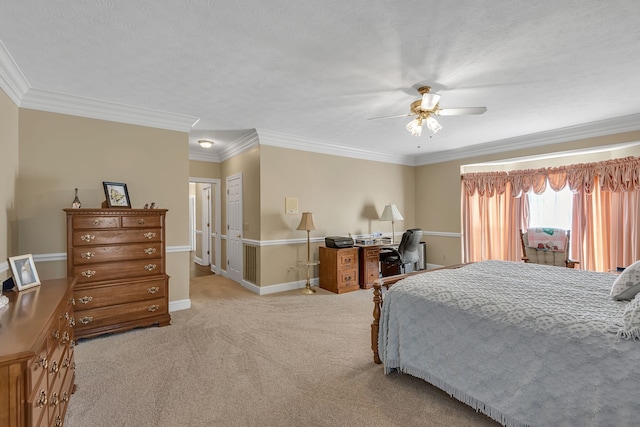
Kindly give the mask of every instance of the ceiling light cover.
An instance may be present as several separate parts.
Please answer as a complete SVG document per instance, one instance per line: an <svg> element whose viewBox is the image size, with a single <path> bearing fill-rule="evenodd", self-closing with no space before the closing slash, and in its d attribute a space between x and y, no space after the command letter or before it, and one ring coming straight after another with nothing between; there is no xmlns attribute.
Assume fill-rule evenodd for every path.
<svg viewBox="0 0 640 427"><path fill-rule="evenodd" d="M413 120L406 125L406 129L410 132L415 136L420 136L422 131L422 119L421 117L417 117L417 118Z"/></svg>
<svg viewBox="0 0 640 427"><path fill-rule="evenodd" d="M430 129L433 134L437 133L442 127L439 123L439 122L429 115L426 119L426 123L428 128Z"/></svg>
<svg viewBox="0 0 640 427"><path fill-rule="evenodd" d="M197 141L202 148L210 148L212 147L214 142L210 140L202 139Z"/></svg>
<svg viewBox="0 0 640 427"><path fill-rule="evenodd" d="M439 101L441 95L428 92L423 94L420 108L424 111L431 111L435 109Z"/></svg>

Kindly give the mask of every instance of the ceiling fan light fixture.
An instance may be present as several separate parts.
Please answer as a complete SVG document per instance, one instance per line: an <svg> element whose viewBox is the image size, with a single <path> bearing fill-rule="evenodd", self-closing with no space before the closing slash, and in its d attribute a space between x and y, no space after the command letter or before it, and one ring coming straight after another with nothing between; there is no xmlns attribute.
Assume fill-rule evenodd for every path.
<svg viewBox="0 0 640 427"><path fill-rule="evenodd" d="M441 95L428 92L422 95L422 99L420 107L422 111L433 111L438 104Z"/></svg>
<svg viewBox="0 0 640 427"><path fill-rule="evenodd" d="M437 133L442 127L436 119L434 119L430 114L426 119L426 123L428 128L430 129L433 134Z"/></svg>
<svg viewBox="0 0 640 427"><path fill-rule="evenodd" d="M199 141L198 139L198 144L203 148L207 149L212 147L214 143L213 141L206 139L200 139Z"/></svg>
<svg viewBox="0 0 640 427"><path fill-rule="evenodd" d="M420 136L422 131L422 123L423 121L421 117L417 117L406 125L406 129L410 132L415 136Z"/></svg>

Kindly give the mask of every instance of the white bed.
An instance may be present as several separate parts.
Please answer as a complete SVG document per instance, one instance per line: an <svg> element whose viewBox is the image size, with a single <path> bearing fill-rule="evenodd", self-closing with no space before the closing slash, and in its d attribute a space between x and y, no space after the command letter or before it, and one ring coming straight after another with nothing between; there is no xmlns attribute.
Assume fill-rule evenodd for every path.
<svg viewBox="0 0 640 427"><path fill-rule="evenodd" d="M618 275L515 262L486 261L451 269L446 269L409 276L388 288L382 305L379 283L376 287L376 304L372 334L372 347L384 365L385 373L402 372L425 380L506 426L623 426L640 425L640 342L625 337L621 330L621 320L629 301L613 301L610 295L611 287ZM377 329L376 310L379 317L379 335Z"/></svg>

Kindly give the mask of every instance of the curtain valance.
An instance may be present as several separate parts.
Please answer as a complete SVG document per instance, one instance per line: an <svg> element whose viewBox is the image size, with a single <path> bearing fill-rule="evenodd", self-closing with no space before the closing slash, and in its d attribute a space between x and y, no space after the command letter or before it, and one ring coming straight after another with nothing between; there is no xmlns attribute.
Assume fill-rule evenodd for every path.
<svg viewBox="0 0 640 427"><path fill-rule="evenodd" d="M525 193L532 191L537 194L543 193L548 183L553 190L558 191L568 185L573 192L591 194L594 187L595 177L598 176L602 191L635 191L640 190L640 158L632 157L618 159L549 168L518 170L503 172L487 172L463 174L461 178L467 194L471 196L476 192L490 197L496 194L500 195L504 193L507 185L511 185L513 197L518 197Z"/></svg>

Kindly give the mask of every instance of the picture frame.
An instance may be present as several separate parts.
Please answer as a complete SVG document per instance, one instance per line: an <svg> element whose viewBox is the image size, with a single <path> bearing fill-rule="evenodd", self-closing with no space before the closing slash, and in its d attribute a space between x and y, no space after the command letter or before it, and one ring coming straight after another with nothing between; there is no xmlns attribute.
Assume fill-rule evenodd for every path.
<svg viewBox="0 0 640 427"><path fill-rule="evenodd" d="M126 183L110 182L103 181L103 186L106 198L106 204L108 208L131 208L131 204Z"/></svg>
<svg viewBox="0 0 640 427"><path fill-rule="evenodd" d="M9 257L9 261L15 283L19 291L31 288L41 284L35 265L32 254L26 254L12 257Z"/></svg>

